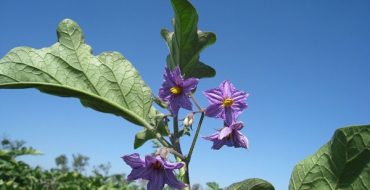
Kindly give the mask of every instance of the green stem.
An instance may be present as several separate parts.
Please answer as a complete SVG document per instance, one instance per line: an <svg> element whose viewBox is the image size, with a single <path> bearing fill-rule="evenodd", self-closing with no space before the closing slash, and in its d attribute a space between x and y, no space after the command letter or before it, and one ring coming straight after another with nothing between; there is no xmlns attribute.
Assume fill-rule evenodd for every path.
<svg viewBox="0 0 370 190"><path fill-rule="evenodd" d="M203 110L195 98L191 92L189 95L198 109L199 111L203 111Z"/></svg>
<svg viewBox="0 0 370 190"><path fill-rule="evenodd" d="M174 115L173 122L174 133L173 138L173 145L175 150L181 154L182 154L180 143L180 136L179 131L178 120L178 116L176 115L175 117Z"/></svg>
<svg viewBox="0 0 370 190"><path fill-rule="evenodd" d="M199 134L202 124L204 117L204 112L202 112L201 115L196 131L196 132L193 139L191 146L189 150L189 152L187 156L186 163L189 164L191 159L194 148L199 135Z"/></svg>

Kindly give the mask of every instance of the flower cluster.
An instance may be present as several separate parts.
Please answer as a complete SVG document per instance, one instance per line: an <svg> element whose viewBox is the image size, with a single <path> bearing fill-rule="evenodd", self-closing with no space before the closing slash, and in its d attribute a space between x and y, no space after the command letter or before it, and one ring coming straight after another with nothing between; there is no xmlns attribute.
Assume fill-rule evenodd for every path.
<svg viewBox="0 0 370 190"><path fill-rule="evenodd" d="M245 102L248 96L247 93L236 89L230 81L225 81L217 88L211 89L203 92L211 104L205 110L201 109L194 98L192 97L200 112L209 117L221 118L225 126L210 136L203 138L213 142L212 149L220 149L223 145L239 148L248 148L248 139L240 132L244 126L243 122L237 121L238 117L247 106ZM171 163L167 161L168 148L163 147L154 154L145 156L145 160L141 159L138 153L122 156L123 160L133 169L128 176L128 180L144 179L149 181L147 187L148 190L160 190L167 184L172 188L181 189L186 188L185 184L177 180L174 174L174 170L182 168L184 164L183 162ZM172 69L165 68L164 80L159 91L159 96L161 103L165 103L174 118L174 131L179 129L177 125L178 115L180 108L192 110L192 105L190 97L196 88L199 79L193 78L189 78L185 79L182 75L178 65ZM181 134L186 134L185 130L191 126L194 121L194 116L195 112L191 111L184 119L184 129ZM192 149L199 133L200 126L199 125L192 145L187 156L191 157ZM169 135L171 142L176 142L177 138L181 137L178 132ZM181 151L176 152L181 155ZM178 149L174 146L177 151L182 149Z"/></svg>
<svg viewBox="0 0 370 190"><path fill-rule="evenodd" d="M245 92L238 90L234 87L232 83L226 80L227 81L222 82L218 88L211 89L204 92L204 94L207 98L211 105L207 107L205 114L210 117L220 118L224 120L224 127L216 132L216 133L204 138L213 142L212 149L220 149L224 145L238 148L240 147L244 148L248 148L248 140L240 131L245 125L241 122L237 121L238 116L240 115L243 110L247 108L245 101L249 95Z"/></svg>

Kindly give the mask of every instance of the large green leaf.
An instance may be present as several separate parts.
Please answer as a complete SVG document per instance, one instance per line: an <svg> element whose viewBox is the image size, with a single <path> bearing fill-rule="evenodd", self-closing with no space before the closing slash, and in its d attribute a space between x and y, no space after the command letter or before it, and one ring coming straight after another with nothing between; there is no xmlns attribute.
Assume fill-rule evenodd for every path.
<svg viewBox="0 0 370 190"><path fill-rule="evenodd" d="M289 189L294 190L322 189L335 190L340 189L345 190L370 189L370 125L363 126L357 126L338 129L330 141L318 150L316 153L302 161L297 165L295 167L291 177Z"/></svg>
<svg viewBox="0 0 370 190"><path fill-rule="evenodd" d="M229 186L226 190L274 190L274 187L268 182L262 179L254 178L250 179L235 183Z"/></svg>
<svg viewBox="0 0 370 190"><path fill-rule="evenodd" d="M92 55L92 50L90 46L85 43L83 34L78 24L69 19L64 19L57 28L58 42L50 47L41 49L35 49L28 47L20 47L12 49L4 58L0 59L0 88L36 88L43 92L59 96L68 97L78 97L84 106L89 107L102 112L111 113L122 117L138 125L147 126L151 124L157 112L152 106L151 90L143 81L138 73L131 63L120 54L116 52L105 52L97 56Z"/></svg>
<svg viewBox="0 0 370 190"><path fill-rule="evenodd" d="M198 17L197 13L195 9L188 0L171 0L172 5L174 12L175 17L173 22L174 26L174 32L171 32L166 29L162 29L161 34L167 43L170 53L167 58L167 65L171 68L177 65L179 65L183 74L184 74L186 78L191 77L201 78L208 77L214 77L216 73L213 68L199 61L199 55L202 50L209 45L213 44L216 40L216 36L215 33L198 31L197 25L198 23Z"/></svg>

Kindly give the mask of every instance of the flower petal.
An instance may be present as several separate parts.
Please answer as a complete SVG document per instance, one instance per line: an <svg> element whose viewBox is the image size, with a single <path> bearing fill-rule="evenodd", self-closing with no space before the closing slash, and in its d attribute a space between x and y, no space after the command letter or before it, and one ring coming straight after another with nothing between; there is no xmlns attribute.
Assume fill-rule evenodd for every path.
<svg viewBox="0 0 370 190"><path fill-rule="evenodd" d="M226 141L227 140L223 139L221 140L215 140L213 144L212 149L219 150L224 144L225 146Z"/></svg>
<svg viewBox="0 0 370 190"><path fill-rule="evenodd" d="M170 69L167 67L165 69L164 80L163 84L167 83L168 86L172 86L171 87L176 85L172 74Z"/></svg>
<svg viewBox="0 0 370 190"><path fill-rule="evenodd" d="M185 92L189 92L195 88L196 88L197 85L199 81L199 79L193 78L189 78L185 80L184 80L182 85L182 89L183 88Z"/></svg>
<svg viewBox="0 0 370 190"><path fill-rule="evenodd" d="M182 108L184 108L188 110L192 110L192 105L191 101L190 101L188 96L186 95L181 95L181 97L179 97L179 104L180 104Z"/></svg>
<svg viewBox="0 0 370 190"><path fill-rule="evenodd" d="M153 171L153 169L149 167L140 167L142 168L137 168L132 170L130 174L127 176L127 180L131 181L132 180L141 179L139 178L148 179L148 175L149 177L150 175Z"/></svg>
<svg viewBox="0 0 370 190"><path fill-rule="evenodd" d="M237 101L243 102L248 98L249 94L243 91L237 90L236 90L232 93L232 97L230 98L232 98L234 102L239 102Z"/></svg>
<svg viewBox="0 0 370 190"><path fill-rule="evenodd" d="M182 189L186 187L186 185L180 181L178 180L177 179L171 170L165 170L165 182L171 187L177 189Z"/></svg>
<svg viewBox="0 0 370 190"><path fill-rule="evenodd" d="M144 167L145 165L145 161L141 159L138 153L133 153L135 154L127 155L123 156L122 158L126 164L127 164L132 168L137 168Z"/></svg>
<svg viewBox="0 0 370 190"><path fill-rule="evenodd" d="M212 104L206 108L205 115L209 117L213 117L220 118L224 113L224 109L222 105L223 104Z"/></svg>
<svg viewBox="0 0 370 190"><path fill-rule="evenodd" d="M172 95L169 88L166 88L162 87L161 89L160 87L159 94L159 98L163 101L164 101L168 102L170 99Z"/></svg>
<svg viewBox="0 0 370 190"><path fill-rule="evenodd" d="M169 109L173 115L177 115L179 110L181 106L181 102L180 97L177 97L171 96L171 98L169 102Z"/></svg>
<svg viewBox="0 0 370 190"><path fill-rule="evenodd" d="M181 74L181 71L179 66L176 66L171 72L172 76L172 80L173 79L175 84L178 86L182 86L183 84L183 78Z"/></svg>
<svg viewBox="0 0 370 190"><path fill-rule="evenodd" d="M240 112L247 108L247 103L246 105L245 101L234 101L234 102L231 107L233 110L238 112L239 110Z"/></svg>
<svg viewBox="0 0 370 190"><path fill-rule="evenodd" d="M162 161L158 155L158 157L150 155L146 155L145 158L145 164L147 167L151 167L150 166L158 161L161 163L162 163Z"/></svg>
<svg viewBox="0 0 370 190"><path fill-rule="evenodd" d="M229 107L224 109L225 110L223 115L221 115L221 118L225 120L225 123L229 126L236 121L237 115L237 113L232 110L233 109Z"/></svg>
<svg viewBox="0 0 370 190"><path fill-rule="evenodd" d="M184 165L184 163L182 162L173 163L165 161L164 159L163 162L162 162L165 169L171 170L178 169L182 168Z"/></svg>
<svg viewBox="0 0 370 190"><path fill-rule="evenodd" d="M152 174L151 179L149 179L149 183L147 185L147 189L150 190L162 190L165 184L164 177L164 171L162 170L154 170Z"/></svg>
<svg viewBox="0 0 370 190"><path fill-rule="evenodd" d="M239 131L235 131L234 139L235 143L239 146L237 147L242 147L248 149L249 145L248 139Z"/></svg>
<svg viewBox="0 0 370 190"><path fill-rule="evenodd" d="M235 89L235 88L231 82L227 80L226 80L222 82L219 87L222 91L225 98L230 98L232 97L232 93Z"/></svg>
<svg viewBox="0 0 370 190"><path fill-rule="evenodd" d="M232 128L234 130L240 130L244 127L244 123L240 121L236 122L235 122L229 127Z"/></svg>
<svg viewBox="0 0 370 190"><path fill-rule="evenodd" d="M203 139L213 141L218 140L218 137L220 132L217 132L209 136L203 137Z"/></svg>
<svg viewBox="0 0 370 190"><path fill-rule="evenodd" d="M222 91L218 88L213 88L215 89L211 89L206 91L205 90L203 94L205 95L211 104L222 104L224 99L226 98L223 95Z"/></svg>
<svg viewBox="0 0 370 190"><path fill-rule="evenodd" d="M225 128L222 128L219 134L218 139L219 140L223 139L228 136L232 133L232 128L228 127L223 127Z"/></svg>

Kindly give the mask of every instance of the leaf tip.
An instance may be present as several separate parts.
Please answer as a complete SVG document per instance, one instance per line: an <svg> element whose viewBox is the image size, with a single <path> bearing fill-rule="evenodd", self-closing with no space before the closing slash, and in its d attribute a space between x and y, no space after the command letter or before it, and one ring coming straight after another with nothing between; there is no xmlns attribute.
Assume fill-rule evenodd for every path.
<svg viewBox="0 0 370 190"><path fill-rule="evenodd" d="M63 19L59 24L57 29L57 33L59 42L69 47L72 46L73 46L74 49L76 45L80 45L79 44L84 42L84 39L82 31L80 27L76 22L71 19ZM76 42L80 42L81 43L76 43Z"/></svg>

